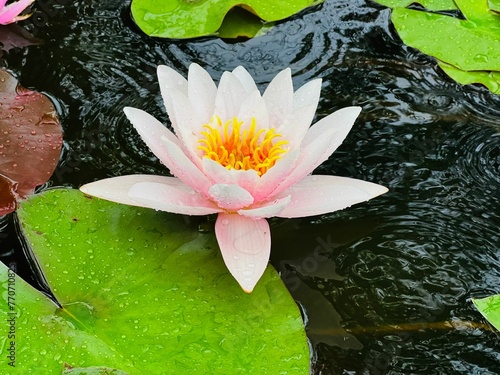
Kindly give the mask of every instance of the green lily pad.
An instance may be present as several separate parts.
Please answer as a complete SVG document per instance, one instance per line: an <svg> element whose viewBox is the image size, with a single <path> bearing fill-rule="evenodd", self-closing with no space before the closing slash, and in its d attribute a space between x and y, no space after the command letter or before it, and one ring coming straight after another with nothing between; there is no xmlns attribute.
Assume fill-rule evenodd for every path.
<svg viewBox="0 0 500 375"><path fill-rule="evenodd" d="M498 93L498 72L500 72L500 15L490 10L496 7L500 1L454 0L456 5L466 20L449 15L404 8L409 1L383 0L377 2L394 7L392 11L392 22L404 43L425 53L436 58L440 66L450 77L463 84L476 83L483 84L494 93ZM445 6L444 0L435 2L425 2L424 6L431 8Z"/></svg>
<svg viewBox="0 0 500 375"><path fill-rule="evenodd" d="M486 20L485 27L468 20L462 20L453 17L403 8L394 8L392 15L392 20L400 36L405 43L460 69L468 71L489 70L500 70L500 30L491 27L490 21ZM500 27L500 18L497 23Z"/></svg>
<svg viewBox="0 0 500 375"><path fill-rule="evenodd" d="M228 39L245 38L252 38L263 33L274 25L274 22L265 23L257 16L239 7L235 7L228 12L221 26L218 30L217 33L220 38Z"/></svg>
<svg viewBox="0 0 500 375"><path fill-rule="evenodd" d="M269 266L252 294L243 293L224 265L214 235L202 233L186 224L181 216L113 203L85 196L77 190L55 189L33 196L22 203L18 211L23 233L33 252L41 270L61 307L1 266L0 273L4 299L0 309L5 319L15 315L14 359L15 371L5 360L0 362L0 374L10 374L61 373L64 362L73 367L106 367L132 374L309 374L308 345L299 311L275 270ZM11 311L7 299L12 288L14 292L14 307ZM8 337L8 331L4 331L1 337Z"/></svg>
<svg viewBox="0 0 500 375"><path fill-rule="evenodd" d="M496 94L500 94L500 72L490 71L470 71L470 72L461 70L451 65L441 62L437 63L445 73L453 79L458 82L462 84L470 84L477 83L482 84L488 88L492 92Z"/></svg>
<svg viewBox="0 0 500 375"><path fill-rule="evenodd" d="M412 4L417 4L417 3L421 5L428 10L432 10L436 11L441 10L453 10L457 9L454 0L372 0L375 2L385 6L393 8L398 7L406 7Z"/></svg>
<svg viewBox="0 0 500 375"><path fill-rule="evenodd" d="M64 367L62 375L129 375L121 370L104 367L94 367L96 366L84 368L78 367L72 367L64 363Z"/></svg>
<svg viewBox="0 0 500 375"><path fill-rule="evenodd" d="M488 0L488 5L489 9L495 12L500 12L500 0Z"/></svg>
<svg viewBox="0 0 500 375"><path fill-rule="evenodd" d="M500 330L500 295L495 295L480 299L472 299L473 303L482 315L498 330Z"/></svg>
<svg viewBox="0 0 500 375"><path fill-rule="evenodd" d="M248 0L244 1L234 0L172 0L168 1L146 0L132 0L131 10L134 21L143 32L150 36L176 39L197 37L211 35L216 35L227 13L234 7L241 7L253 13L266 22L278 21L289 17L310 6L318 4L324 0ZM232 27L245 28L248 23L237 25L231 21ZM255 23L250 19L250 30L254 28ZM253 33L249 30L248 34Z"/></svg>

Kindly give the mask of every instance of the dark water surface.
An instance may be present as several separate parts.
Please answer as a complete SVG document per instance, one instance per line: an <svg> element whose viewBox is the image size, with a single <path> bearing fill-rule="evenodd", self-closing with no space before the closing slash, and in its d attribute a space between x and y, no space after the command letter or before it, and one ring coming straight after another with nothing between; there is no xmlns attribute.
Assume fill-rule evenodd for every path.
<svg viewBox="0 0 500 375"><path fill-rule="evenodd" d="M470 298L500 293L500 98L477 86L459 86L436 67L433 60L403 45L391 27L389 10L364 0L330 0L275 27L266 35L246 42L230 43L210 38L193 41L170 41L149 39L135 29L128 15L129 2L113 0L57 1L38 0L34 19L24 24L45 44L8 52L0 64L13 72L23 85L47 93L58 105L66 137L60 164L48 186L78 186L95 179L131 173L167 173L148 150L121 112L124 105L142 108L167 122L155 75L156 65L166 64L185 72L192 61L201 64L218 80L222 72L243 64L263 87L283 68L291 66L296 87L319 76L324 82L317 120L343 106L360 105L364 110L344 144L316 173L341 175L375 182L389 187L391 192L370 202L325 216L293 220L273 220L273 244L272 261L304 310L310 338L314 347L313 374L500 374L500 344L497 337L473 307ZM22 262L14 253L18 251L11 216L0 221L2 260ZM18 271L31 281L27 266Z"/></svg>

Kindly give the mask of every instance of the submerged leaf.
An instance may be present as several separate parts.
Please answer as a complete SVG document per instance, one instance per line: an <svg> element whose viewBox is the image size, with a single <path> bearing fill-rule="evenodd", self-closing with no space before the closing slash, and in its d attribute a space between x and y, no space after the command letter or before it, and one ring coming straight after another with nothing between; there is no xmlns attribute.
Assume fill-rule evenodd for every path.
<svg viewBox="0 0 500 375"><path fill-rule="evenodd" d="M119 369L130 374L309 374L308 346L299 310L274 269L268 268L252 294L241 293L240 287L226 269L213 234L201 234L196 226L188 227L181 216L113 203L88 197L76 190L47 190L22 202L18 214L24 234L61 308L19 279L15 278L16 298L16 311L19 315L16 334L23 339L17 341L16 369L19 373L34 374L42 367L47 374L60 372L64 362L74 367L104 366ZM2 267L0 284L7 289L7 270ZM10 373L7 361L1 361L0 373ZM9 312L6 301L0 308L6 317Z"/></svg>
<svg viewBox="0 0 500 375"><path fill-rule="evenodd" d="M473 303L479 311L488 321L490 323L498 330L500 330L500 294L480 299L472 299Z"/></svg>
<svg viewBox="0 0 500 375"><path fill-rule="evenodd" d="M2 184L2 190L0 190L0 202L5 202L0 207L0 215L3 215L15 209L16 204L13 198L17 196L23 198L32 193L34 188L48 181L58 163L62 145L62 128L59 122L54 106L46 96L36 92L28 90L19 85L16 79L4 70L0 70L0 125L0 178L11 180L9 189L5 188L5 180Z"/></svg>
<svg viewBox="0 0 500 375"><path fill-rule="evenodd" d="M133 19L142 31L151 36L167 38L191 38L210 35L215 35L221 26L227 13L234 7L241 7L253 13L266 22L278 21L291 16L310 6L318 4L324 0L276 0L272 1L264 0L248 0L244 1L234 0L174 0L168 1L146 0L133 0L131 6ZM251 17L248 22L244 20L240 28L245 30L244 35L254 34L255 22Z"/></svg>

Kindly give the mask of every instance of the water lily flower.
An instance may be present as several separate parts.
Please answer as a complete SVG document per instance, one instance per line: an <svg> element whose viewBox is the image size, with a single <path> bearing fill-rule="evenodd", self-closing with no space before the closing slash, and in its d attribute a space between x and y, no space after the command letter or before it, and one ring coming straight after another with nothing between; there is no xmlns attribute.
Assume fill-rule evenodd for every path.
<svg viewBox="0 0 500 375"><path fill-rule="evenodd" d="M35 0L21 0L8 4L10 5L5 5L8 0L0 0L0 25L5 25L29 18L31 14L24 15L20 15L28 6L32 4Z"/></svg>
<svg viewBox="0 0 500 375"><path fill-rule="evenodd" d="M168 66L158 66L158 75L161 92L174 132L146 112L128 106L124 112L147 145L175 177L148 175L133 175L110 178L85 185L80 188L84 193L111 201L187 215L204 215L218 213L215 231L225 264L244 291L251 293L268 264L271 245L270 228L266 218L271 217L291 218L318 215L342 209L385 193L388 189L377 184L344 177L309 174L319 165L328 158L344 140L361 110L358 106L339 109L310 127L319 99L321 80L317 79L306 84L294 92L290 69L285 69L274 78L262 95L248 72L241 66L230 72L223 72L218 88L207 72L197 64L190 64L187 80Z"/></svg>

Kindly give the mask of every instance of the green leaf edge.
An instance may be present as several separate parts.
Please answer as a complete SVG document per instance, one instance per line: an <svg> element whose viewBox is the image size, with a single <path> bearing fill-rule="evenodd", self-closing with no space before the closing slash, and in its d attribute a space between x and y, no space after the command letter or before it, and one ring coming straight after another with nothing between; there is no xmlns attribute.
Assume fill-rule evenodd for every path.
<svg viewBox="0 0 500 375"><path fill-rule="evenodd" d="M169 3L162 3L152 0L132 0L131 8L132 18L139 28L146 34L153 37L176 39L185 39L209 36L217 36L226 14L233 8L237 6L249 10L266 22L272 22L282 20L300 12L305 9L321 3L325 0L297 0L298 5L290 6L288 1L275 1L271 3L261 0L255 0L256 5L250 0L245 1L231 0L222 1L218 0L173 0ZM180 28L181 23L188 26ZM197 16L198 8L201 16ZM175 22L168 22L175 19ZM166 9L167 4L170 9Z"/></svg>
<svg viewBox="0 0 500 375"><path fill-rule="evenodd" d="M34 308L42 308L45 312L44 316L52 316L54 311L58 310L54 303L39 292L34 289L22 280L18 278L19 282L17 287L19 299L29 298L23 302L36 306ZM77 195L83 198L83 194L77 190L65 189L53 189L32 197L23 203L18 213L20 214L22 220L23 213L26 207L30 205L38 208L40 204L43 204L44 197L51 194L68 194ZM299 356L304 359L305 369L299 373L308 373L309 369L309 351L303 325L302 324L301 334L304 340L303 343L305 352L305 356ZM268 267L263 277L265 279L272 281L273 285L277 281L284 287L282 282L276 272L272 267ZM56 319L59 321L62 318L66 317L63 321L55 324L64 324L65 327L74 323L74 322L67 318L64 312L59 309ZM120 364L120 358L117 363L102 361L95 361L98 363L90 363L90 365L98 366L104 363L108 366L116 368L124 368ZM7 268L2 264L0 275L2 278L2 285L6 288L6 282ZM3 374L9 374L11 373L5 370L11 370L6 367L6 362L2 362L4 366L0 365L0 369ZM288 294L288 295L296 310L297 318L294 318L295 322L297 319L301 321L300 314L296 305ZM114 206L131 207L119 205L109 202L98 200L108 207ZM0 308L0 313L7 314L6 306L5 302ZM57 363L61 364L64 362L68 362L68 358L59 358ZM35 230L32 230L35 236L41 237L39 233ZM127 367L128 371L133 370L129 363ZM152 210L139 209L141 210L150 212L156 212ZM238 293L242 293L246 296L242 291L238 288ZM17 312L20 316L23 312L19 310ZM253 303L249 303L249 307L253 306ZM85 336L92 339L92 335ZM31 353L36 357L38 353ZM52 210L54 207L47 206ZM5 290L3 294L5 300ZM42 327L46 326L42 323ZM179 217L176 215L170 215L173 216ZM267 291L267 288L262 290ZM65 320L68 323L64 323ZM48 332L47 335L51 335ZM136 373L134 371L130 373Z"/></svg>
<svg viewBox="0 0 500 375"><path fill-rule="evenodd" d="M493 295L488 297L477 299L472 297L472 302L477 309L486 319L489 323L493 325L496 329L500 331L500 294L496 294L498 295Z"/></svg>

